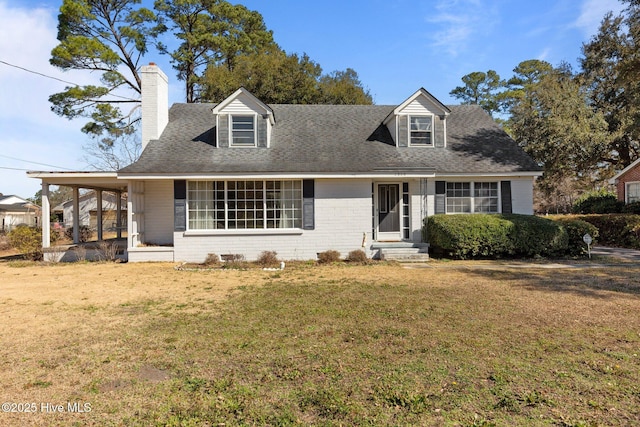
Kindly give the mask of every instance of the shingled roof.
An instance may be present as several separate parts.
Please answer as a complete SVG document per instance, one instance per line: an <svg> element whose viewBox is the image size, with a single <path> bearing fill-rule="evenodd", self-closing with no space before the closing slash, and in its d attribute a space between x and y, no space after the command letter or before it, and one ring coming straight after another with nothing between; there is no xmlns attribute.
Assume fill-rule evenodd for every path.
<svg viewBox="0 0 640 427"><path fill-rule="evenodd" d="M451 113L447 118L447 148L419 147L396 147L388 130L382 122L396 106L364 105L269 105L273 110L276 122L271 135L271 146L267 148L217 148L215 140L215 118L211 111L217 104L174 104L169 111L169 123L159 139L149 143L137 162L120 170L118 174L165 174L169 175L192 174L327 174L363 174L394 170L427 170L443 174L539 172L540 168L480 107L470 105L450 106Z"/></svg>

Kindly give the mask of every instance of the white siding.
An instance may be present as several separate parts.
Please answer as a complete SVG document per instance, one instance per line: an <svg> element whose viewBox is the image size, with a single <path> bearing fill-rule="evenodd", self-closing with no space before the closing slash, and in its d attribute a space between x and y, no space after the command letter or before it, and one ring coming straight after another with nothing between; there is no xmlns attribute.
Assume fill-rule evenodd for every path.
<svg viewBox="0 0 640 427"><path fill-rule="evenodd" d="M363 234L366 235L367 248L371 243L372 216L371 179L347 179L343 180L317 179L315 183L315 230L298 230L276 234L272 229L262 233L256 232L197 235L181 232L174 232L175 261L203 262L208 253L225 254L242 254L249 260L256 259L262 251L277 251L279 259L316 259L317 253L331 249L339 251L344 258L351 250L362 249Z"/></svg>
<svg viewBox="0 0 640 427"><path fill-rule="evenodd" d="M426 197L422 193L422 186L420 180L413 180L409 182L410 204L410 239L414 242L421 242L422 238L422 219L427 216L426 205Z"/></svg>
<svg viewBox="0 0 640 427"><path fill-rule="evenodd" d="M230 230L207 233L173 231L173 181L146 181L144 185L145 193L143 208L144 226L144 241L148 243L169 244L173 241L173 252L168 248L159 252L148 252L149 247L133 248L129 261L164 260L203 262L208 253L225 254L242 254L249 260L255 260L262 251L276 251L282 260L297 259L301 260L316 259L317 253L331 249L339 251L344 258L351 250L364 249L370 257L374 253L369 249L372 243L372 179L315 179L315 228L311 230L274 230L237 232ZM434 214L435 177L424 180L409 178L410 206L410 236L413 241L420 243L423 217ZM513 213L533 214L533 179L529 177L512 178ZM506 179L485 177L481 181L498 181ZM456 179L467 181L481 180L466 177ZM455 181L450 178L440 178L449 181ZM363 249L363 235L366 241Z"/></svg>
<svg viewBox="0 0 640 427"><path fill-rule="evenodd" d="M264 108L257 104L254 100L250 99L247 95L241 93L220 111L221 114L261 114L264 112Z"/></svg>
<svg viewBox="0 0 640 427"><path fill-rule="evenodd" d="M398 136L397 131L398 133L397 124L397 116L394 115L387 124L387 127L396 145L397 145L398 141Z"/></svg>
<svg viewBox="0 0 640 427"><path fill-rule="evenodd" d="M145 182L145 214L144 218L145 226L144 244L165 245L173 243L173 180L154 181L150 180Z"/></svg>
<svg viewBox="0 0 640 427"><path fill-rule="evenodd" d="M422 96L418 96L415 100L411 102L399 113L402 114L424 114L429 113L438 114L442 109L432 102L431 102L426 98Z"/></svg>
<svg viewBox="0 0 640 427"><path fill-rule="evenodd" d="M533 214L533 190L534 178L528 177L525 177L511 180L512 206L513 213L518 214L525 214L529 215Z"/></svg>

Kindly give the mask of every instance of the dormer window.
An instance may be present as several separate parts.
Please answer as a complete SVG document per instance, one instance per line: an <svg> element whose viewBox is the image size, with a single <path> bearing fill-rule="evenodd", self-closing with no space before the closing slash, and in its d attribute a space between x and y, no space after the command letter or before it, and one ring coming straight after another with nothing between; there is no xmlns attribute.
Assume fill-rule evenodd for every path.
<svg viewBox="0 0 640 427"><path fill-rule="evenodd" d="M231 146L238 147L253 147L256 145L255 130L255 116L241 115L233 115L231 118Z"/></svg>
<svg viewBox="0 0 640 427"><path fill-rule="evenodd" d="M433 146L433 116L429 115L430 116L410 116L409 140L411 146Z"/></svg>

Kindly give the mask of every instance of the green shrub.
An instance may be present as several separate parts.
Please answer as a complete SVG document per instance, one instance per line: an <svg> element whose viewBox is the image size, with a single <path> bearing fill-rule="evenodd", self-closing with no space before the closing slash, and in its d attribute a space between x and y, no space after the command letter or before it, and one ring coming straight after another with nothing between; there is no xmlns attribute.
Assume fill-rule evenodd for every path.
<svg viewBox="0 0 640 427"><path fill-rule="evenodd" d="M554 216L549 218L561 224L567 232L568 236L568 254L574 256L579 256L588 253L588 247L583 239L585 234L589 234L592 238L592 244L595 244L599 235L599 231L597 227L590 223L571 216Z"/></svg>
<svg viewBox="0 0 640 427"><path fill-rule="evenodd" d="M426 233L429 242L436 254L451 256L462 259L480 257L497 257L515 254L515 249L509 237L511 225L508 221L497 215L434 215L426 219Z"/></svg>
<svg viewBox="0 0 640 427"><path fill-rule="evenodd" d="M346 258L346 261L354 263L366 263L368 260L366 253L362 250L354 250L350 252L349 253Z"/></svg>
<svg viewBox="0 0 640 427"><path fill-rule="evenodd" d="M548 219L527 215L497 215L476 214L472 215L434 215L426 219L426 232L428 240L436 255L446 255L461 259L476 258L497 258L511 256L557 256L566 254L568 247L568 238L567 231L560 225Z"/></svg>
<svg viewBox="0 0 640 427"><path fill-rule="evenodd" d="M548 256L553 257L567 254L569 241L567 232L561 225L547 218L530 215L521 215L510 214L502 216L513 224L511 236L515 249L515 254L529 257L542 256Z"/></svg>
<svg viewBox="0 0 640 427"><path fill-rule="evenodd" d="M576 214L594 214L617 213L621 213L624 206L624 203L617 200L617 194L604 190L585 193L573 204L572 212Z"/></svg>
<svg viewBox="0 0 640 427"><path fill-rule="evenodd" d="M580 215L575 218L588 222L598 228L599 234L599 243L606 246L622 247L640 249L640 215L626 214L608 214L604 215Z"/></svg>
<svg viewBox="0 0 640 427"><path fill-rule="evenodd" d="M331 263L335 262L340 261L340 254L338 251L334 250L326 250L328 251L321 252L317 254L318 258L318 261L320 264Z"/></svg>
<svg viewBox="0 0 640 427"><path fill-rule="evenodd" d="M18 226L11 230L9 237L10 244L27 258L33 260L37 260L42 259L43 252L42 251L42 234L41 229L27 226Z"/></svg>
<svg viewBox="0 0 640 427"><path fill-rule="evenodd" d="M624 205L623 209L622 210L623 213L634 214L640 214L640 202L635 202L628 204Z"/></svg>

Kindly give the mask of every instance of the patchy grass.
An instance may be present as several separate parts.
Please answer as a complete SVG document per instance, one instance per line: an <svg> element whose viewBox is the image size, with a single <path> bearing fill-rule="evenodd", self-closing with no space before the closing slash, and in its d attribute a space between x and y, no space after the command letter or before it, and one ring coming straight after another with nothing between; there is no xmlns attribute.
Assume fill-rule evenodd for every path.
<svg viewBox="0 0 640 427"><path fill-rule="evenodd" d="M303 263L276 273L256 270L175 271L170 264L78 264L74 265L0 264L0 309L3 344L0 348L0 398L5 402L91 403L90 413L1 413L0 425L555 425L567 426L640 424L640 267L626 266L602 269L513 269L484 262L482 270L451 262L463 268L405 269L393 264L312 266Z"/></svg>

